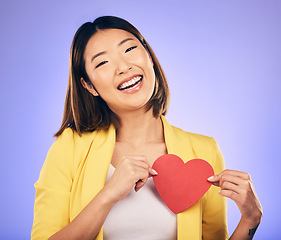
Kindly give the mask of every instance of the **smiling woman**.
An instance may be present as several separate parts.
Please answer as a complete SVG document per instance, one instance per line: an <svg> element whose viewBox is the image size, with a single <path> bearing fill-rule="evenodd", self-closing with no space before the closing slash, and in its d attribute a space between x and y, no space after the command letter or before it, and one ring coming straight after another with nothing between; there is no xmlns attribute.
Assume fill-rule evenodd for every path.
<svg viewBox="0 0 281 240"><path fill-rule="evenodd" d="M133 239L138 240L151 239L155 240L188 239L229 239L226 221L226 196L235 201L241 212L241 219L231 239L251 239L262 217L262 209L254 190L250 176L246 173L224 169L224 159L214 138L186 132L170 125L165 118L169 101L169 89L165 75L152 49L135 27L121 18L106 16L84 24L77 30L72 44L70 58L70 71L63 120L55 141L49 151L38 180L35 184L36 192L32 233L32 239ZM204 159L213 167L215 175L208 179L213 185L204 196L189 208L175 214L166 206L157 191L151 178L159 174L151 167L157 158L168 153L179 156L184 162L198 158ZM220 187L219 194L216 187Z"/></svg>
<svg viewBox="0 0 281 240"><path fill-rule="evenodd" d="M80 136L82 132L92 131L98 129L108 129L112 123L116 128L120 123L119 117L109 107L102 97L95 97L99 95L93 83L93 76L107 74L106 71L113 70L116 59L121 68L126 64L125 60L120 57L130 54L132 59L137 59L131 52L135 51L140 52L150 58L153 63L153 69L156 80L152 95L150 99L146 104L146 110L153 109L153 115L158 118L161 114L165 115L169 104L169 89L165 75L159 62L152 49L138 30L133 25L122 19L115 17L102 17L97 19L92 23L88 22L84 24L79 28L74 37L71 49L70 60L70 72L65 104L65 109L61 128L55 135L57 138L70 124ZM118 36L118 32L123 33L116 39L110 36L110 31ZM96 38L101 38L106 35L108 36L102 39L106 42L99 41L95 41ZM109 49L108 40L113 44L113 49ZM117 50L120 59L113 58ZM119 77L122 82L125 80ZM87 67L89 72L85 71ZM92 88L91 92L87 91Z"/></svg>
<svg viewBox="0 0 281 240"><path fill-rule="evenodd" d="M141 108L146 105L150 99L155 88L155 75L153 67L153 62L147 50L134 35L126 31L118 29L107 29L105 30L100 30L89 39L84 54L86 72L90 81L86 81L82 78L82 85L91 93L95 96L99 95L107 104L110 109L119 117L125 111L130 109L135 110ZM107 49L105 50L99 53L99 49Z"/></svg>

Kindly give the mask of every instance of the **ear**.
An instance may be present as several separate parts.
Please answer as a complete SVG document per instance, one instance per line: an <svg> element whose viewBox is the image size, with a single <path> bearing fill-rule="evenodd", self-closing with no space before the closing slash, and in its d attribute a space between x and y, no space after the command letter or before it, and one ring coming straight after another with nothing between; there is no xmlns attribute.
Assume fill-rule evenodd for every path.
<svg viewBox="0 0 281 240"><path fill-rule="evenodd" d="M80 80L83 87L89 91L93 96L99 96L98 92L96 91L94 87L91 83L87 83L82 77Z"/></svg>

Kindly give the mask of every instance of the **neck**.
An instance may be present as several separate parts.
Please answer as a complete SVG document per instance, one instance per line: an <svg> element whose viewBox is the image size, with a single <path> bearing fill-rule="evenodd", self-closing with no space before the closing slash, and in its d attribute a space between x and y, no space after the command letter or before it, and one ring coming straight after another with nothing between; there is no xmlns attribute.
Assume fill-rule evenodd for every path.
<svg viewBox="0 0 281 240"><path fill-rule="evenodd" d="M138 146L143 145L154 142L164 142L164 133L162 123L160 118L155 118L151 108L148 112L144 112L140 113L135 111L120 115L119 116L121 123L119 127L116 132L116 142L124 142L132 144Z"/></svg>

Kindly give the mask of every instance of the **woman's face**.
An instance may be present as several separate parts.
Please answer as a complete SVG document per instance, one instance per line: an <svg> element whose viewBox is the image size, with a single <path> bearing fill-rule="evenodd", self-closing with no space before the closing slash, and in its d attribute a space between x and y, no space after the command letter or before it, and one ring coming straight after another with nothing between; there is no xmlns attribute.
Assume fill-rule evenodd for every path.
<svg viewBox="0 0 281 240"><path fill-rule="evenodd" d="M86 46L84 54L85 68L90 80L99 94L109 106L111 110L117 114L142 108L144 107L151 97L155 86L155 76L152 59L147 51L135 36L127 31L116 29L107 29L105 30L100 30L92 36ZM94 95L96 95L94 89L87 85L86 84L88 90Z"/></svg>

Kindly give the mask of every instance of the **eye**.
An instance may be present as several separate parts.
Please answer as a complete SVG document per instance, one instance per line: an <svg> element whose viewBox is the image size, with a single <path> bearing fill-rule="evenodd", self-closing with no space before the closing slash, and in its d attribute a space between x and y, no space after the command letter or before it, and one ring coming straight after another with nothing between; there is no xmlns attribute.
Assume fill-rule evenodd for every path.
<svg viewBox="0 0 281 240"><path fill-rule="evenodd" d="M136 46L132 46L134 47L131 47L127 49L126 49L125 53L126 53L138 47Z"/></svg>
<svg viewBox="0 0 281 240"><path fill-rule="evenodd" d="M109 61L103 61L99 63L96 67L97 68L102 65L108 62Z"/></svg>

